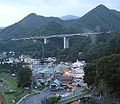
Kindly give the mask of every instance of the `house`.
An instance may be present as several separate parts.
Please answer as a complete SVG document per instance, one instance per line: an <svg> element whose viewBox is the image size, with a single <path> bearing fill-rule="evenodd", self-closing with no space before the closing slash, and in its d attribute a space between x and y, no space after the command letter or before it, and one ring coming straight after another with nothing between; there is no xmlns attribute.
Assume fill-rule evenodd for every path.
<svg viewBox="0 0 120 104"><path fill-rule="evenodd" d="M39 71L39 73L44 73L44 74L49 76L50 75L54 73L54 72L53 68L47 67Z"/></svg>
<svg viewBox="0 0 120 104"><path fill-rule="evenodd" d="M49 85L50 90L55 91L59 90L61 87L62 83L57 79L55 79L50 85L50 87Z"/></svg>
<svg viewBox="0 0 120 104"><path fill-rule="evenodd" d="M14 63L15 58L13 57L11 57L7 59L6 58L5 63L11 64L12 63Z"/></svg>
<svg viewBox="0 0 120 104"><path fill-rule="evenodd" d="M75 68L73 69L72 70L72 74L74 78L79 78L83 80L84 75L84 71L83 68Z"/></svg>
<svg viewBox="0 0 120 104"><path fill-rule="evenodd" d="M63 75L58 78L63 84L69 85L68 86L72 83L73 79L73 76L72 76Z"/></svg>
<svg viewBox="0 0 120 104"><path fill-rule="evenodd" d="M36 82L37 86L41 85L45 85L46 81L45 79L37 79Z"/></svg>
<svg viewBox="0 0 120 104"><path fill-rule="evenodd" d="M32 64L32 73L35 74L40 73L40 71L41 71L47 66L43 64L44 65L37 63L39 64Z"/></svg>
<svg viewBox="0 0 120 104"><path fill-rule="evenodd" d="M47 62L55 62L56 60L56 58L54 57L49 57L44 60Z"/></svg>
<svg viewBox="0 0 120 104"><path fill-rule="evenodd" d="M6 53L0 53L0 59L2 59L6 57L7 56Z"/></svg>
<svg viewBox="0 0 120 104"><path fill-rule="evenodd" d="M66 67L68 66L62 63L59 64L54 67L54 72L57 73L61 73L65 70L64 69L68 68Z"/></svg>
<svg viewBox="0 0 120 104"><path fill-rule="evenodd" d="M36 59L31 59L32 64L36 64L34 65L40 64L40 60Z"/></svg>
<svg viewBox="0 0 120 104"><path fill-rule="evenodd" d="M84 68L85 64L85 61L78 61L78 60L72 64L72 67L75 68Z"/></svg>
<svg viewBox="0 0 120 104"><path fill-rule="evenodd" d="M35 80L33 80L36 84L37 85L48 85L51 81L53 79L53 75L49 75L42 73L35 73L37 74L33 74L33 79Z"/></svg>
<svg viewBox="0 0 120 104"><path fill-rule="evenodd" d="M32 62L32 61L30 57L31 56L26 55L23 55L19 56L20 61L23 62L31 64Z"/></svg>
<svg viewBox="0 0 120 104"><path fill-rule="evenodd" d="M84 74L84 68L86 63L84 62L86 61L79 61L77 60L76 62L72 64L72 73L74 78L79 78L83 80Z"/></svg>

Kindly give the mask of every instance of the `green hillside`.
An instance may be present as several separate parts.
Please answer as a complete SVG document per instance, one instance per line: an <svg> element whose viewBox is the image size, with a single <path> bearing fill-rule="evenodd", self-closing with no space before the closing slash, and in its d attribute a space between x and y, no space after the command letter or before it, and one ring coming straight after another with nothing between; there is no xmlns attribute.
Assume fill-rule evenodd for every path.
<svg viewBox="0 0 120 104"><path fill-rule="evenodd" d="M63 34L70 33L87 32L106 32L111 31L120 30L120 12L113 10L108 9L108 8L103 5L100 5L90 11L80 18L71 20L61 20L60 18L54 17L48 17L40 16L36 14L32 13L27 16L20 21L12 25L7 27L0 31L0 38L5 39L15 38L28 37L33 36L48 35L57 34L59 35L65 33Z"/></svg>

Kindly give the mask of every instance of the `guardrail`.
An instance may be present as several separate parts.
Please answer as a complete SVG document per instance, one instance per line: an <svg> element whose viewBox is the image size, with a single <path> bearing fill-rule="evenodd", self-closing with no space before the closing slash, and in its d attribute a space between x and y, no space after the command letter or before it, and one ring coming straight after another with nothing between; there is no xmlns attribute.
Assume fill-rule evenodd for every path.
<svg viewBox="0 0 120 104"><path fill-rule="evenodd" d="M10 39L13 41L25 40L38 39L43 39L47 38L48 40L48 38L61 37L65 37L78 36L82 36L95 35L99 34L101 33L93 32L89 32L87 33L82 33L68 34L63 34L57 35L56 33L56 35L42 36L29 37L17 38Z"/></svg>
<svg viewBox="0 0 120 104"><path fill-rule="evenodd" d="M79 92L74 92L70 95L61 99L62 100L59 100L57 104L66 104L76 100L78 100L84 97L90 97L89 92L81 92L77 91Z"/></svg>

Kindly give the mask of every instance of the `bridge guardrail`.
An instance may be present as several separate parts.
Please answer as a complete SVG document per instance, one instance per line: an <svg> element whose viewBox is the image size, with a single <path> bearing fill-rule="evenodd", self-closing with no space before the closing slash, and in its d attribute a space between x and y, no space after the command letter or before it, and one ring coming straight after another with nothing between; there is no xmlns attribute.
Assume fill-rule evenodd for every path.
<svg viewBox="0 0 120 104"><path fill-rule="evenodd" d="M83 93L76 92L78 93L75 92L70 95L61 99L62 100L59 100L57 104L65 104L75 100L77 100L84 97L89 97L89 95L90 97L89 92L81 92Z"/></svg>

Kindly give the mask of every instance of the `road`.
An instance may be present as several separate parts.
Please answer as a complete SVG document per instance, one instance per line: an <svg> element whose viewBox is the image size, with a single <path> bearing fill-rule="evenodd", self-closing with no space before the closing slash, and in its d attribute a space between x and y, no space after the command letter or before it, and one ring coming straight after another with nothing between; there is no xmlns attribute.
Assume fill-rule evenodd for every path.
<svg viewBox="0 0 120 104"><path fill-rule="evenodd" d="M33 95L26 97L23 99L18 103L16 104L41 104L41 101L45 99L46 98L53 96L57 95L55 94L63 95L67 93L66 90L61 90L57 92L50 91L49 88L46 88L42 90L42 92L41 90L39 94ZM75 91L72 92L76 93L74 94L81 93L82 90L84 90L79 88L74 88ZM71 92L71 94L72 94L72 93Z"/></svg>
<svg viewBox="0 0 120 104"><path fill-rule="evenodd" d="M46 98L53 96L57 95L56 94L56 92L55 92L50 91L47 87L46 89L42 90L39 94L29 96L23 99L18 103L16 104L41 104L41 101L45 99ZM100 104L105 104L103 103L110 104L120 104L120 102L114 101L115 100L106 99L102 97L94 96L94 95L90 93L89 95L91 95L89 97L95 100ZM77 89L75 89L75 93L79 93L80 95L81 91L80 89L80 91ZM59 91L61 92L57 92L58 93L61 95L61 93L66 93L63 91Z"/></svg>
<svg viewBox="0 0 120 104"><path fill-rule="evenodd" d="M46 98L54 96L56 96L56 93L58 95L62 95L66 93L68 91L62 90L55 92L49 90L49 88L45 88L45 89L39 92L39 94L29 96L24 98L18 103L16 104L41 104L41 101L45 99Z"/></svg>
<svg viewBox="0 0 120 104"><path fill-rule="evenodd" d="M45 99L46 98L51 97L49 96L54 96L57 94L54 92L52 92L47 88L43 90L38 94L29 96L20 101L18 104L41 104L41 101Z"/></svg>

